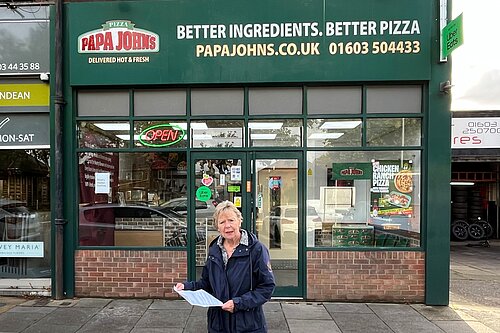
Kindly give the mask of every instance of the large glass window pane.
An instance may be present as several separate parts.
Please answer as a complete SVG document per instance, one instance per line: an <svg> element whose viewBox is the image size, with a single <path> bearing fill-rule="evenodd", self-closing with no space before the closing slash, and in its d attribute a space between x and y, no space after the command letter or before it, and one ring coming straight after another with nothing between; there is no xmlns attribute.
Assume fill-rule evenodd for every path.
<svg viewBox="0 0 500 333"><path fill-rule="evenodd" d="M79 230L79 246L163 246L187 246L187 230L186 211L181 204L187 200L187 161L185 152L149 152L140 153L90 152L79 154L79 189L80 193Z"/></svg>
<svg viewBox="0 0 500 333"><path fill-rule="evenodd" d="M129 95L128 91L79 91L77 96L78 106L78 116L129 116Z"/></svg>
<svg viewBox="0 0 500 333"><path fill-rule="evenodd" d="M362 123L361 119L311 119L308 120L307 135L307 145L310 147L338 147L361 146L362 130Z"/></svg>
<svg viewBox="0 0 500 333"><path fill-rule="evenodd" d="M366 90L366 107L367 113L421 113L422 88L416 85L411 85L407 86L369 86Z"/></svg>
<svg viewBox="0 0 500 333"><path fill-rule="evenodd" d="M134 121L134 145L137 147L149 148L147 147L158 148L163 148L167 147L174 148L183 148L187 147L187 123L180 121Z"/></svg>
<svg viewBox="0 0 500 333"><path fill-rule="evenodd" d="M376 118L376 119L367 119L367 129L366 133L368 146L421 146L421 119L417 118Z"/></svg>
<svg viewBox="0 0 500 333"><path fill-rule="evenodd" d="M78 134L78 146L81 148L121 148L129 146L130 132L130 126L129 122L121 121L99 121L95 122L91 121L80 121L77 128Z"/></svg>
<svg viewBox="0 0 500 333"><path fill-rule="evenodd" d="M193 89L191 92L191 114L195 116L202 115L243 115L243 107L244 93L243 89L226 88L226 89L218 88L220 89Z"/></svg>
<svg viewBox="0 0 500 333"><path fill-rule="evenodd" d="M134 116L161 116L182 115L186 114L186 90L136 90L134 93Z"/></svg>
<svg viewBox="0 0 500 333"><path fill-rule="evenodd" d="M360 114L361 112L362 91L361 87L311 87L307 89L307 113L311 115L320 114Z"/></svg>
<svg viewBox="0 0 500 333"><path fill-rule="evenodd" d="M250 120L248 124L249 134L250 146L255 147L265 147L269 146L282 147L300 147L302 142L302 121L297 119L276 119L274 120Z"/></svg>
<svg viewBox="0 0 500 333"><path fill-rule="evenodd" d="M251 88L249 91L249 115L264 115L287 114L302 114L302 88Z"/></svg>
<svg viewBox="0 0 500 333"><path fill-rule="evenodd" d="M206 121L201 121L191 122L191 140L193 148L213 148L211 147L220 148L243 147L243 139L244 135L243 126L243 121L239 120L210 120Z"/></svg>
<svg viewBox="0 0 500 333"><path fill-rule="evenodd" d="M314 208L318 213L322 223L321 230L315 229L314 247L420 247L420 237L421 215L420 209L421 187L421 151L388 151L366 152L341 151L333 152L321 151L319 152L308 152L307 157L308 168L307 185L307 205Z"/></svg>
<svg viewBox="0 0 500 333"><path fill-rule="evenodd" d="M0 278L18 279L23 278L51 278L51 221L50 198L50 151L46 149L37 149L35 150L2 150L0 162L0 242L2 242L2 249L0 253Z"/></svg>

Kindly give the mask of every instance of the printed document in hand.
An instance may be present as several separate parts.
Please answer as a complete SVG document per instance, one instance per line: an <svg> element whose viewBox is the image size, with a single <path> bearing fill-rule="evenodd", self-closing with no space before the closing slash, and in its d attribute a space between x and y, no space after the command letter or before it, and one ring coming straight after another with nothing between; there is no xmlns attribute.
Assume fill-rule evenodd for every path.
<svg viewBox="0 0 500 333"><path fill-rule="evenodd" d="M218 306L222 306L223 304L222 302L210 294L205 291L200 289L195 291L187 290L180 290L175 287L172 289L176 292L188 302L192 305L196 306L207 307Z"/></svg>

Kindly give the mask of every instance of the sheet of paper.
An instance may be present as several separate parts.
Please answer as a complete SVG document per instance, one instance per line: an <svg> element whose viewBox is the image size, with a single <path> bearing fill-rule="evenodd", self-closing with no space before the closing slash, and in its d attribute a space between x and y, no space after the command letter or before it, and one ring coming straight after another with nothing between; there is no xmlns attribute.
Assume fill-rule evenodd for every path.
<svg viewBox="0 0 500 333"><path fill-rule="evenodd" d="M222 302L210 294L203 290L198 290L194 291L188 290L179 290L175 287L172 289L176 292L188 302L192 305L196 306L207 307L218 306L222 306Z"/></svg>

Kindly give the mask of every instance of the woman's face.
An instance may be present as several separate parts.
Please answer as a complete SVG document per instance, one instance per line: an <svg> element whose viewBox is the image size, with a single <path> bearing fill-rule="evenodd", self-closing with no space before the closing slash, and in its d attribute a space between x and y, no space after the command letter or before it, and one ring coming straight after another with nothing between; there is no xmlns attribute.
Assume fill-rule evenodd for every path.
<svg viewBox="0 0 500 333"><path fill-rule="evenodd" d="M239 240L240 234L241 221L233 211L229 210L224 210L220 212L217 220L217 224L219 233L226 239L231 240Z"/></svg>

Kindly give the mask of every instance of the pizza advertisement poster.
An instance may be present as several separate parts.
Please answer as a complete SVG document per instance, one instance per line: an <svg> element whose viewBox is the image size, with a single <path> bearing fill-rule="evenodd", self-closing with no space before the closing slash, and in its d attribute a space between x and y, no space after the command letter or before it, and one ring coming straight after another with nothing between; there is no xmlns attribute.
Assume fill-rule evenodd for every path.
<svg viewBox="0 0 500 333"><path fill-rule="evenodd" d="M396 215L411 216L413 213L413 186L414 182L411 162L407 160L374 160L372 164L371 195L371 203L370 212L372 216L392 216Z"/></svg>

